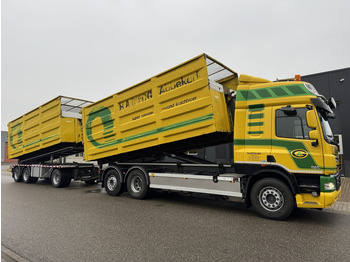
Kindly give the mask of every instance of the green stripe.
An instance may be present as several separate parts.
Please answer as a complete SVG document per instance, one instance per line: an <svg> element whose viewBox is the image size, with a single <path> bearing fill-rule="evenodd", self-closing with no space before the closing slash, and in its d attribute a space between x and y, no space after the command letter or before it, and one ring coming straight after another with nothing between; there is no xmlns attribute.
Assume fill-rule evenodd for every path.
<svg viewBox="0 0 350 262"><path fill-rule="evenodd" d="M249 105L248 108L250 112L253 111L260 111L264 110L264 104L256 104L252 105Z"/></svg>
<svg viewBox="0 0 350 262"><path fill-rule="evenodd" d="M317 165L311 154L307 149L307 147L303 144L305 143L294 141L280 140L268 139L235 139L234 141L234 145L241 146L269 146L282 147L287 149L291 158L292 158L294 162L298 168L303 169L309 169L314 170L310 167L313 166L317 166ZM297 159L291 156L290 153L297 149L302 149L308 152L308 156L306 158L302 159Z"/></svg>
<svg viewBox="0 0 350 262"><path fill-rule="evenodd" d="M50 136L49 136L42 139L37 140L24 145L24 144L19 146L19 147L14 150L17 150L22 149L33 145L39 143L43 142L45 141L59 136L59 134L55 134Z"/></svg>
<svg viewBox="0 0 350 262"><path fill-rule="evenodd" d="M263 134L263 131L248 131L248 134L254 135L255 134Z"/></svg>
<svg viewBox="0 0 350 262"><path fill-rule="evenodd" d="M250 122L249 121L248 126L263 126L264 124L264 122Z"/></svg>
<svg viewBox="0 0 350 262"><path fill-rule="evenodd" d="M262 113L258 113L260 114L252 114L248 115L248 119L259 119L264 118L264 114Z"/></svg>
<svg viewBox="0 0 350 262"><path fill-rule="evenodd" d="M237 101L246 101L276 98L294 96L315 95L310 92L303 84L299 84L297 85L291 85L272 87L263 88L259 89L243 90L238 90L237 93Z"/></svg>
<svg viewBox="0 0 350 262"><path fill-rule="evenodd" d="M111 146L131 141L149 136L162 133L173 130L183 127L199 123L213 119L213 115L211 112L211 114L181 122L167 126L158 128L156 129L145 132L135 135L130 136L125 138L115 140L96 146L98 148L102 148ZM92 142L94 141L89 141Z"/></svg>

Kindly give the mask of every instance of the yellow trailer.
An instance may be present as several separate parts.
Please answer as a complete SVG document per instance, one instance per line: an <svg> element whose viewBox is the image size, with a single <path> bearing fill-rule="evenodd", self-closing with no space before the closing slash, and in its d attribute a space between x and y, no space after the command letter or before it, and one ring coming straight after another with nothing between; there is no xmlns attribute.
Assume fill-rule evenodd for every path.
<svg viewBox="0 0 350 262"><path fill-rule="evenodd" d="M92 103L89 101L61 96L59 96L12 121L8 125L8 152L9 158L16 158L23 162L37 161L50 159L51 155L59 154L60 155L64 154L68 155L83 150L82 145L82 137L81 116L80 111L82 107Z"/></svg>
<svg viewBox="0 0 350 262"><path fill-rule="evenodd" d="M234 89L238 83L237 74L232 70L226 67L207 55L203 54L129 88L83 108L82 112L84 127L84 143L85 161L100 160L106 162L111 160L142 157L159 152L183 151L205 145L232 140L232 133L233 127L224 94L230 92L228 88Z"/></svg>

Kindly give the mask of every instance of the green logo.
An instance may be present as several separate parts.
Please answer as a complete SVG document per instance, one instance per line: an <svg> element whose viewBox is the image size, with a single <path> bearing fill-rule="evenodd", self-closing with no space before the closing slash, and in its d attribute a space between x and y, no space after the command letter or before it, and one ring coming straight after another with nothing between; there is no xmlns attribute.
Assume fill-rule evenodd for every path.
<svg viewBox="0 0 350 262"><path fill-rule="evenodd" d="M10 134L9 139L10 137L10 144L14 150L15 149L16 149L15 143L18 144L22 143L22 135L23 133L21 129L22 123L19 123L11 128ZM14 136L17 132L17 141L14 141Z"/></svg>
<svg viewBox="0 0 350 262"><path fill-rule="evenodd" d="M308 156L308 152L305 150L299 149L297 149L293 151L292 150L291 154L294 158L301 159L306 158Z"/></svg>
<svg viewBox="0 0 350 262"><path fill-rule="evenodd" d="M108 108L104 106L96 106L90 111L85 127L87 137L90 142L96 147L98 147L104 144L105 143L100 143L94 139L92 129L92 122L97 118L99 118L103 127L103 135L105 139L108 138L115 136L113 133L114 126L114 122L112 118L112 114L109 108Z"/></svg>

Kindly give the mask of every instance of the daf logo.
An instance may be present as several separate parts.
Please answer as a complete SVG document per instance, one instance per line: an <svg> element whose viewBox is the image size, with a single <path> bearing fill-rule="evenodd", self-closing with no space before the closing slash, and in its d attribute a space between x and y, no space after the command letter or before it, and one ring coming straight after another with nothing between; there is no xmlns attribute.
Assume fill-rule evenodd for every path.
<svg viewBox="0 0 350 262"><path fill-rule="evenodd" d="M308 156L308 152L306 150L298 149L293 151L292 150L291 155L295 158L302 159L307 157Z"/></svg>

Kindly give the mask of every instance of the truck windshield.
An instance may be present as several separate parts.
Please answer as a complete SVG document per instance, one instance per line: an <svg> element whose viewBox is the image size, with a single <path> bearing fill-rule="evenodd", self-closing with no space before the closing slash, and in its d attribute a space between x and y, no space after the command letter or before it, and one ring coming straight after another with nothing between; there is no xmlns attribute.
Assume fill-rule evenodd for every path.
<svg viewBox="0 0 350 262"><path fill-rule="evenodd" d="M322 111L318 109L318 113L320 120L321 125L324 136L324 138L328 144L329 143L333 144L335 143L333 134L332 130L328 121L328 117Z"/></svg>

